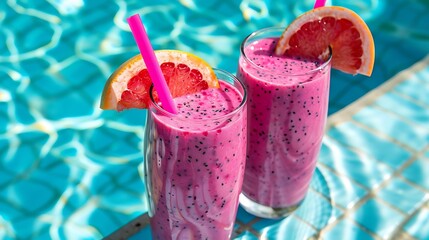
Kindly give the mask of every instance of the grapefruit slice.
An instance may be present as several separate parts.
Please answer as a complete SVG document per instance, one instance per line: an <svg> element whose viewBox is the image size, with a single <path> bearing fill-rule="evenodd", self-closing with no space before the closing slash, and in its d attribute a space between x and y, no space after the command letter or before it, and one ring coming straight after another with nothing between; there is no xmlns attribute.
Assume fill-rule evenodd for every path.
<svg viewBox="0 0 429 240"><path fill-rule="evenodd" d="M334 6L327 6L314 9L307 12L297 18L285 29L276 46L275 53L278 55L282 55L315 59L313 58L322 59L327 57L330 46L332 53L332 67L347 73L354 74L362 74L368 76L372 74L375 56L375 51L373 37L368 27L361 17L351 10L342 7Z"/></svg>
<svg viewBox="0 0 429 240"><path fill-rule="evenodd" d="M125 109L136 108L148 108L150 99L149 94L149 90L152 82L145 64L140 54L138 54L125 62L117 69L114 71L105 84L100 104L100 108L106 110L114 110L121 111ZM213 70L208 63L196 56L186 52L175 50L159 50L161 51L154 51L162 71L173 97L176 97L194 93L210 87L217 88L220 86ZM155 101L158 101L156 92L154 92Z"/></svg>

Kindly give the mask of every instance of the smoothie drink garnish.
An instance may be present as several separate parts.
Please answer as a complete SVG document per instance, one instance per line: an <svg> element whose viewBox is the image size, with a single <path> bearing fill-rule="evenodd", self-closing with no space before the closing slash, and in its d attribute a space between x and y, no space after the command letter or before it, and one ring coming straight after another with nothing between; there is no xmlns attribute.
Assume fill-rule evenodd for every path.
<svg viewBox="0 0 429 240"><path fill-rule="evenodd" d="M276 28L263 29L249 35L243 42L239 61L238 76L245 82L248 92L248 147L245 177L240 202L247 211L261 217L274 218L287 216L301 204L306 194L315 169L324 131L327 116L331 66L346 73L370 75L374 65L374 43L369 29L360 17L350 10L340 7L317 7L294 20L286 29Z"/></svg>
<svg viewBox="0 0 429 240"><path fill-rule="evenodd" d="M329 62L315 61L309 61L295 58L273 57L273 52L278 38L264 38L250 44L244 48L246 56L251 62L243 58L240 60L239 75L246 84L249 96L248 141L249 146L247 156L248 160L245 175L246 180L243 189L244 195L260 204L275 208L290 207L300 203L304 197L314 169L323 134L328 104L328 99L330 68Z"/></svg>
<svg viewBox="0 0 429 240"><path fill-rule="evenodd" d="M173 50L154 51L153 56L148 58L145 54L137 55L124 63L111 75L105 85L100 105L102 109L111 109L120 111L132 108L148 109L144 150L145 157L144 166L144 174L152 235L154 239L229 239L233 230L244 173L247 136L246 90L243 84L234 76L224 71L212 68L205 61L190 53ZM154 89L153 81L165 80L165 86ZM159 63L153 64L153 57ZM145 30L140 25L140 33Z"/></svg>

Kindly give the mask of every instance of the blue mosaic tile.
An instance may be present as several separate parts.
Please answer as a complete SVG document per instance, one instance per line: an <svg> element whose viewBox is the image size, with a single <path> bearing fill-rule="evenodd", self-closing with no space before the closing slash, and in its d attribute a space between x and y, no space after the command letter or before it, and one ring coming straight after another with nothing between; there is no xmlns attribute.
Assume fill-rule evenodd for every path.
<svg viewBox="0 0 429 240"><path fill-rule="evenodd" d="M83 177L83 172L73 168L61 157L55 156L50 152L40 163L38 171L34 172L34 176L41 180L46 179L47 175L55 179L58 178L62 178L66 181L78 181Z"/></svg>
<svg viewBox="0 0 429 240"><path fill-rule="evenodd" d="M14 238L12 236L14 235L12 227L10 222L8 222L8 219L4 219L0 214L0 239L5 240L14 240ZM1 202L0 204L0 212L1 210Z"/></svg>
<svg viewBox="0 0 429 240"><path fill-rule="evenodd" d="M53 77L46 74L39 75L33 75L30 80L32 84L26 89L27 95L22 97L17 96L22 105L27 104L29 108L28 110L34 108L38 109L42 109L41 103L44 101L41 99L53 99L57 96L61 94L65 94L67 91L67 85L62 82L57 80ZM58 94L54 94L58 92Z"/></svg>
<svg viewBox="0 0 429 240"><path fill-rule="evenodd" d="M336 174L330 170L323 167L318 167L326 180L328 186L330 190L330 196L324 196L328 198L331 198L333 202L339 205L344 208L349 208L353 206L360 198L367 194L367 191L363 188L357 185L347 178Z"/></svg>
<svg viewBox="0 0 429 240"><path fill-rule="evenodd" d="M103 119L103 123L105 123L103 127L113 128L125 132L133 132L138 134L136 135L142 136L143 134L144 126L146 122L146 111L141 111L135 109L131 109L120 113L113 111L104 111L100 113ZM140 132L137 131L139 128Z"/></svg>
<svg viewBox="0 0 429 240"><path fill-rule="evenodd" d="M6 229L5 229L1 227L0 228L0 238L3 240L13 240L15 239L11 236L7 234Z"/></svg>
<svg viewBox="0 0 429 240"><path fill-rule="evenodd" d="M427 151L424 155L425 157L429 159L429 151Z"/></svg>
<svg viewBox="0 0 429 240"><path fill-rule="evenodd" d="M0 47L0 51L5 54L8 53L9 56L9 50L5 44L1 44ZM7 42L7 37L5 33L3 32L1 32L0 35L0 42Z"/></svg>
<svg viewBox="0 0 429 240"><path fill-rule="evenodd" d="M374 157L378 160L383 162L395 169L399 168L411 155L409 152L397 145L385 139L383 139L377 136L351 122L345 122L333 128L329 129L327 134L334 139L348 146L355 147L369 155ZM385 151L388 149L390 151Z"/></svg>
<svg viewBox="0 0 429 240"><path fill-rule="evenodd" d="M427 78L429 75L429 68L422 67L422 68L415 72L416 77L422 81L422 83L427 84L428 84L428 78ZM427 15L425 20L429 20L429 18ZM426 94L426 100L428 96ZM411 77L412 79L412 76Z"/></svg>
<svg viewBox="0 0 429 240"><path fill-rule="evenodd" d="M386 67L389 69L404 69L411 65L413 63L410 63L406 57L398 57L398 53L401 51L400 48L387 48L383 54L383 57L387 59L395 59L395 61L391 61L389 62L389 66ZM398 42L397 44L403 46L403 43ZM394 26L385 25L385 27L392 27Z"/></svg>
<svg viewBox="0 0 429 240"><path fill-rule="evenodd" d="M4 171L0 169L0 189L5 189L6 185L7 185L13 180L15 175L6 171ZM2 157L1 154L0 157Z"/></svg>
<svg viewBox="0 0 429 240"><path fill-rule="evenodd" d="M131 215L137 216L141 213L147 212L148 206L146 199L143 194L138 194L134 191L132 191L132 186L128 186L128 190L125 186L122 191L116 190L110 194L103 194L99 200L99 204L105 208L112 209L125 213L132 213ZM127 205L121 205L124 201L124 199L127 199ZM140 188L144 188L141 185Z"/></svg>
<svg viewBox="0 0 429 240"><path fill-rule="evenodd" d="M88 212L87 220L87 224L92 226L97 229L97 230L101 236L107 236L117 229L115 227L122 222L126 221L130 218L129 211L118 211L118 209L112 209L107 206L101 204L95 208L92 212ZM135 218L139 216L134 210L132 215L131 213L131 218Z"/></svg>
<svg viewBox="0 0 429 240"><path fill-rule="evenodd" d="M47 45L52 42L52 35L54 35L55 31L50 25L49 22L43 20L35 16L25 14L21 14L23 15L19 15L11 21L8 24L11 29L14 29L14 33L19 37L14 38L14 44L17 49L17 51L21 53L26 52L30 52L43 47ZM28 29L28 23L33 23L33 28ZM38 41L34 41L35 38Z"/></svg>
<svg viewBox="0 0 429 240"><path fill-rule="evenodd" d="M97 79L96 76L103 75L99 67L91 62L84 60L78 60L73 62L65 68L59 69L62 76L61 80L67 83L68 87L77 88L81 87L85 84L87 84ZM78 72L80 74L73 74Z"/></svg>
<svg viewBox="0 0 429 240"><path fill-rule="evenodd" d="M328 200L317 193L311 190L307 194L307 195L303 203L295 213L297 216L319 230L326 226L334 217L334 212L332 204Z"/></svg>
<svg viewBox="0 0 429 240"><path fill-rule="evenodd" d="M4 133L7 131L8 127L8 118L6 113L5 113L7 108L5 103L0 102L0 133ZM8 148L9 147L0 146L0 154L6 152ZM0 89L0 93L1 95L1 91ZM5 142L7 141L2 140ZM1 79L1 75L0 77ZM2 149L3 148L5 149Z"/></svg>
<svg viewBox="0 0 429 240"><path fill-rule="evenodd" d="M343 146L331 138L325 136L320 155L319 161L332 169L337 169L340 173L345 175L368 188L372 189L380 184L384 180L391 176L394 171L387 165L374 159L366 154L359 154Z"/></svg>
<svg viewBox="0 0 429 240"><path fill-rule="evenodd" d="M330 192L329 187L326 181L326 180L321 172L317 166L312 177L310 184L310 189L311 189L330 199Z"/></svg>
<svg viewBox="0 0 429 240"><path fill-rule="evenodd" d="M32 58L21 61L20 67L21 67L23 71L31 77L32 84L36 84L39 80L39 79L43 78L42 76L46 77L45 73L47 69L51 66L52 62L51 63L46 59L39 59ZM47 84L45 87L49 86L51 84Z"/></svg>
<svg viewBox="0 0 429 240"><path fill-rule="evenodd" d="M13 202L15 207L21 209L24 213L26 212L31 213L40 211L42 212L48 210L53 202L55 202L57 197L58 192L52 187L40 182L30 178L30 179L21 180L9 185L5 191L0 192L0 197L4 198L8 197L9 201Z"/></svg>
<svg viewBox="0 0 429 240"><path fill-rule="evenodd" d="M94 105L90 103L78 92L66 92L54 100L56 101L49 101L40 106L39 105L37 110L41 112L48 119L52 121L60 120L66 118L75 118L84 115L91 115L93 111ZM63 111L65 105L67 107L67 111Z"/></svg>
<svg viewBox="0 0 429 240"><path fill-rule="evenodd" d="M413 217L405 224L404 229L406 232L417 239L429 239L429 224L428 226L429 220L429 210L427 209L422 209Z"/></svg>
<svg viewBox="0 0 429 240"><path fill-rule="evenodd" d="M400 179L396 178L392 178L394 179L390 180L387 186L377 192L377 197L378 197L389 203L393 206L401 210L406 214L410 214L418 208L421 207L424 202L429 198L429 194L426 193L414 187Z"/></svg>
<svg viewBox="0 0 429 240"><path fill-rule="evenodd" d="M14 107L15 109L14 114L16 118L16 120L24 124L28 124L29 125L35 123L36 121L35 117L33 116L32 115L29 109L31 108L31 107L26 99L19 97L18 97L14 99Z"/></svg>
<svg viewBox="0 0 429 240"><path fill-rule="evenodd" d="M33 234L33 239L52 239L51 233L49 228L47 226L46 228L41 230L40 232L35 232L37 233ZM63 238L65 237L63 236L59 235Z"/></svg>
<svg viewBox="0 0 429 240"><path fill-rule="evenodd" d="M428 179L429 173L429 161L426 159L418 159L405 169L403 170L402 174L405 178L414 183L426 189L427 190L429 190L429 177Z"/></svg>
<svg viewBox="0 0 429 240"><path fill-rule="evenodd" d="M429 75L429 71L427 70L422 70L422 72L409 77L410 78L394 87L394 90L410 97L415 100L423 103L429 105L429 95L427 94L429 91L429 84L425 83L425 78L426 80Z"/></svg>
<svg viewBox="0 0 429 240"><path fill-rule="evenodd" d="M321 239L328 240L338 240L339 238L343 239L352 240L369 240L376 239L351 221L347 219L344 219L339 222L332 228L321 236Z"/></svg>
<svg viewBox="0 0 429 240"><path fill-rule="evenodd" d="M23 73L21 73L22 71L10 63L2 63L2 64L0 68L0 76L2 80L1 85L2 89L1 87L3 93L7 93L7 96L2 96L2 100L3 104L4 104L10 100L10 98L14 98L19 95L18 90L22 84L23 78L23 76L27 76L27 74ZM1 110L6 109L5 107Z"/></svg>
<svg viewBox="0 0 429 240"><path fill-rule="evenodd" d="M55 142L52 147L55 148L60 147L66 145L71 143L69 142L73 142L73 140L76 134L76 130L75 129L65 128L64 129L58 130L57 133L57 138Z"/></svg>
<svg viewBox="0 0 429 240"><path fill-rule="evenodd" d="M7 170L11 173L17 174L21 174L31 170L38 158L35 154L35 149L30 145L32 144L24 144L22 143L18 145L20 146L16 146L16 153L15 151L8 155L2 160L2 166L6 170ZM16 142L13 144L17 144Z"/></svg>
<svg viewBox="0 0 429 240"><path fill-rule="evenodd" d="M341 82L336 79L341 79L341 81L349 82L353 82L353 84L349 85L342 89L338 89L338 94L329 97L335 99L336 104L346 106L349 99L356 99L368 92L368 88L362 85L359 81L363 81L367 80L365 77L361 76L355 76L348 74L347 74L340 72L332 72L331 81L332 84L339 82ZM329 109L328 107L328 111L331 111L335 109ZM335 89L337 89L336 86Z"/></svg>
<svg viewBox="0 0 429 240"><path fill-rule="evenodd" d="M419 151L425 147L429 141L429 132L427 126L414 125L410 125L403 121L400 117L390 114L378 109L371 106L367 106L356 113L352 118L368 126L376 131L381 132L404 144L409 146L413 148L414 150ZM395 131L396 128L399 131ZM377 116L376 118L373 116Z"/></svg>
<svg viewBox="0 0 429 240"><path fill-rule="evenodd" d="M254 219L255 219L255 216L252 215L247 212L239 205L237 213L237 219L241 221L241 222L245 224L248 223Z"/></svg>
<svg viewBox="0 0 429 240"><path fill-rule="evenodd" d="M351 90L350 82L353 82L354 78L348 74L342 73L343 72L333 70L331 74L331 80L333 85L335 81L335 87L333 87L330 91L330 105L328 109L329 114L336 112L340 109L341 109L341 106L346 106L346 102L348 101L348 95L353 93L356 94L356 92L352 91ZM363 94L361 89L357 89L358 90L359 94ZM357 86L353 86L354 90L356 90ZM338 80L341 79L341 81Z"/></svg>
<svg viewBox="0 0 429 240"><path fill-rule="evenodd" d="M397 9L395 12L391 13L393 15L397 17L402 16L405 14L408 14L410 10L411 11L419 12L422 10L420 9L419 9L418 5L414 5L408 6L409 5L404 5ZM400 26L410 24L412 27L415 23L415 19L412 17L407 18L403 17L399 18L401 19ZM389 14L388 12L387 14ZM399 58L398 60L400 60Z"/></svg>
<svg viewBox="0 0 429 240"><path fill-rule="evenodd" d="M47 51L47 54L58 62L61 62L74 55L75 54L74 50L75 51L73 43L70 43L70 38L66 38L63 34L61 37L61 43L51 48Z"/></svg>
<svg viewBox="0 0 429 240"><path fill-rule="evenodd" d="M57 228L56 232L49 234L55 236L59 239L65 239L70 238L70 236L75 239L100 239L103 237L98 229L94 227L88 227L87 222L86 224L87 219L80 219L76 221L67 221L67 225L66 226L62 225ZM106 226L112 226L111 223L107 224L106 222ZM103 215L98 215L101 217L106 217ZM106 220L104 220L100 222L104 222ZM92 217L90 216L85 216L88 217Z"/></svg>
<svg viewBox="0 0 429 240"><path fill-rule="evenodd" d="M248 231L246 231L244 232L239 235L235 237L232 238L235 240L258 240L259 238L252 233Z"/></svg>
<svg viewBox="0 0 429 240"><path fill-rule="evenodd" d="M2 200L4 201L0 201L0 212L2 213L0 216L1 217L0 219L2 219L6 221L11 221L14 219L19 218L25 216L26 211L18 205L17 207L13 201L9 200ZM13 207L10 206L15 206Z"/></svg>
<svg viewBox="0 0 429 240"><path fill-rule="evenodd" d="M315 230L305 223L292 215L287 218L282 220L269 220L265 219L258 222L252 225L254 229L261 233L261 237L264 239L280 239L286 236L291 239L307 239L315 234L316 232Z"/></svg>
<svg viewBox="0 0 429 240"><path fill-rule="evenodd" d="M292 214L291 216L287 218L277 219L264 219L262 218L257 221L254 223L253 223L252 227L259 232L260 232L260 230L270 226L278 226L282 223L281 222L285 221L289 222L291 218L290 217L294 218Z"/></svg>
<svg viewBox="0 0 429 240"><path fill-rule="evenodd" d="M39 235L44 235L46 236L49 231L49 225L47 222L37 221L37 219L25 218L21 218L14 220L10 223L14 229L20 229L20 231L16 233L15 239L34 239Z"/></svg>
<svg viewBox="0 0 429 240"><path fill-rule="evenodd" d="M417 51L412 52L405 50L412 44L419 48L428 49L427 42L426 44L421 41L414 41L406 42L401 39L391 37L394 36L401 36L403 31L413 31L412 27L405 26L401 26L401 19L396 23L392 24L393 17L389 16L390 22L381 22L376 20L377 24L381 24L379 29L385 31L384 33L380 32L373 32L374 39L377 39L376 58L375 66L378 66L384 69L383 73L383 77L391 77L398 72L394 69L405 69L414 64L416 60L410 62L408 58L415 59L422 59L427 54L427 50L423 50L423 54ZM401 5L398 9L409 6L403 0L397 3ZM396 13L396 20L401 18L405 15L398 15L397 8L394 12ZM388 6L392 2L385 2ZM423 17L427 14L421 13L422 17ZM384 12L382 16L388 16ZM389 37L383 36L383 34L391 36ZM368 80L374 80L376 79L368 78ZM395 58L395 61L390 60ZM382 9L388 9L388 7ZM396 46L394 47L388 47L390 46ZM415 29L413 30L420 31Z"/></svg>
<svg viewBox="0 0 429 240"><path fill-rule="evenodd" d="M331 220L333 221L340 217L344 214L344 211L339 208L340 207L334 206L333 207L333 212L332 216L333 216Z"/></svg>
<svg viewBox="0 0 429 240"><path fill-rule="evenodd" d="M349 216L355 221L367 229L381 237L386 239L391 237L395 230L405 218L399 211L395 210L375 199L372 198L368 200L354 212Z"/></svg>
<svg viewBox="0 0 429 240"><path fill-rule="evenodd" d="M422 126L426 126L429 121L429 111L424 107L413 102L412 101L399 96L398 94L392 93L387 93L382 96L378 98L378 100L374 102L381 107L386 106L394 106L395 113L408 119L412 122L419 124Z"/></svg>
<svg viewBox="0 0 429 240"><path fill-rule="evenodd" d="M131 154L139 154L143 151L139 148L143 146L142 140L134 133L130 132L126 132L119 128L107 128L103 127L83 132L82 140L86 142L87 147L93 152L102 156L111 156L124 157ZM101 136L103 140L99 140Z"/></svg>
<svg viewBox="0 0 429 240"><path fill-rule="evenodd" d="M416 28L419 28L426 25L424 24L427 23L429 20L429 16L428 18L427 14L420 14L423 16L419 17L418 21L416 21Z"/></svg>

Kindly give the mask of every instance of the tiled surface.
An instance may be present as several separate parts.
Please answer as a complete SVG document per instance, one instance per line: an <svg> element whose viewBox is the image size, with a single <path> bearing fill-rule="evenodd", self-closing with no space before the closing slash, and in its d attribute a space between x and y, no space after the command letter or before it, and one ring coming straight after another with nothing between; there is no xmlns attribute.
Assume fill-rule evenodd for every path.
<svg viewBox="0 0 429 240"><path fill-rule="evenodd" d="M424 191L406 182L400 178L393 178L387 185L378 192L378 197L391 206L393 206L397 209L408 215L411 214L424 203L428 200L429 195Z"/></svg>
<svg viewBox="0 0 429 240"><path fill-rule="evenodd" d="M402 175L408 180L421 187L426 190L429 190L429 160L426 155L426 157L424 158L420 158L415 161L402 172Z"/></svg>
<svg viewBox="0 0 429 240"><path fill-rule="evenodd" d="M303 221L299 220L296 216L291 216L283 220L276 220L278 221L271 220L259 221L251 227L256 230L260 233L261 238L272 239L277 239L283 236L287 236L292 239L307 239L314 235L317 232L312 227L312 226Z"/></svg>
<svg viewBox="0 0 429 240"><path fill-rule="evenodd" d="M393 170L386 164L378 162L370 155L353 151L349 148L345 148L339 143L326 135L319 159L320 164L322 164L332 169L341 169L341 174L348 177L355 182L368 188L374 188L376 187L393 174ZM371 165L371 169L367 167Z"/></svg>
<svg viewBox="0 0 429 240"><path fill-rule="evenodd" d="M144 111L104 112L98 109L98 103L106 78L121 63L138 52L125 21L126 16L140 12L156 50L170 48L190 51L204 58L214 66L236 72L240 41L253 30L269 26L285 26L299 14L311 8L314 0L292 1L276 0L270 1L236 0L178 1L79 1L7 0L0 3L0 239L99 239L104 237L130 236L133 240L150 238L141 173ZM330 109L331 116L318 167L305 203L297 212L287 219L273 221L256 218L239 209L234 239L300 239L310 237L325 239L378 239L405 236L410 239L428 239L429 149L429 68L427 59L347 108L341 109L429 54L427 24L429 20L429 4L425 1L337 1L327 2L352 8L366 20L373 33L376 45L376 62L372 78L347 75L334 70L332 74Z"/></svg>
<svg viewBox="0 0 429 240"><path fill-rule="evenodd" d="M418 239L427 239L429 235L429 229L427 228L422 228L420 227L428 224L429 220L429 209L425 208L427 209L423 209L418 212L408 221L404 227L405 231L407 232L412 236Z"/></svg>
<svg viewBox="0 0 429 240"><path fill-rule="evenodd" d="M368 233L360 227L355 223L347 219L345 219L340 222L327 231L326 232L322 237L322 239L329 240L336 240L340 238L342 237L340 236L345 236L349 237L346 239L366 240L370 240L375 239L375 237Z"/></svg>
<svg viewBox="0 0 429 240"><path fill-rule="evenodd" d="M319 168L322 172L323 176L326 180L328 186L330 190L330 195L324 197L330 198L340 207L346 209L352 208L358 201L369 192L357 183L346 177L329 169L326 169L321 166Z"/></svg>
<svg viewBox="0 0 429 240"><path fill-rule="evenodd" d="M375 129L366 129L353 122L346 122L333 128L327 130L327 135L330 137L335 139L345 146L357 149L365 154L369 155L393 168L398 168L411 157L411 153L399 145L394 142L390 141L383 136L375 135L374 133ZM389 152L385 150L389 148Z"/></svg>
<svg viewBox="0 0 429 240"><path fill-rule="evenodd" d="M350 218L362 226L366 229L385 239L393 237L394 232L402 221L404 220L405 216L400 213L400 212L376 199L370 198L362 204L359 208L352 212Z"/></svg>

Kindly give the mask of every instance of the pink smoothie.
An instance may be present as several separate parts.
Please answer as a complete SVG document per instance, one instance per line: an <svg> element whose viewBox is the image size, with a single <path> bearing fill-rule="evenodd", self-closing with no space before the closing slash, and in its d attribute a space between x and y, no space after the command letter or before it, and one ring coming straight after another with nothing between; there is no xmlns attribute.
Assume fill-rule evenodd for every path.
<svg viewBox="0 0 429 240"><path fill-rule="evenodd" d="M210 88L198 93L174 99L180 114L176 116L169 116L151 112L153 133L148 136L150 152L146 157L150 158L148 167L150 174L149 180L151 184L148 188L154 200L151 211L150 209L152 233L154 239L228 239L232 232L238 206L238 199L241 189L245 165L246 143L246 106L237 110L242 101L243 97L233 86L222 81L219 89Z"/></svg>
<svg viewBox="0 0 429 240"><path fill-rule="evenodd" d="M317 61L309 61L273 56L273 50L276 42L276 38L266 38L249 44L244 50L249 62L240 57L238 75L245 83L248 91L248 145L246 169L243 187L243 194L251 200L260 204L274 208L285 208L295 206L303 200L308 189L315 167L323 135L327 113L330 71L329 67L318 68L323 64Z"/></svg>

